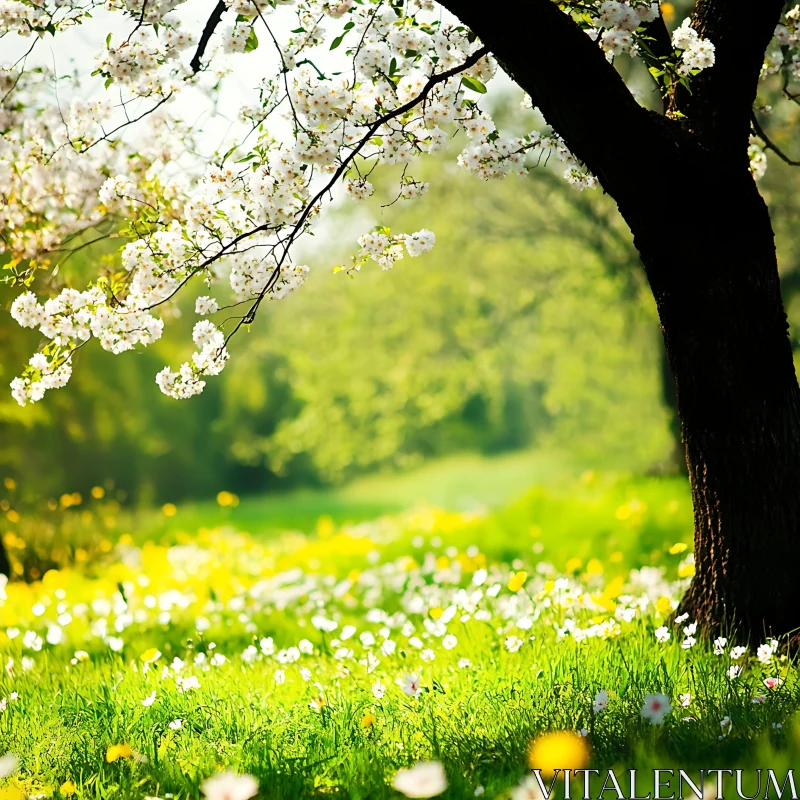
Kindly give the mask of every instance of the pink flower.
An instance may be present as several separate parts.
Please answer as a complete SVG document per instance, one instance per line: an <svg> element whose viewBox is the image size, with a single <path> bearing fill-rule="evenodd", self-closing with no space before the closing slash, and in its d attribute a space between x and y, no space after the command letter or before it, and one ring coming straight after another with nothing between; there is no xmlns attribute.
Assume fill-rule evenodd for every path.
<svg viewBox="0 0 800 800"><path fill-rule="evenodd" d="M763 682L766 687L771 690L776 688L783 683L782 679L778 677L767 677Z"/></svg>

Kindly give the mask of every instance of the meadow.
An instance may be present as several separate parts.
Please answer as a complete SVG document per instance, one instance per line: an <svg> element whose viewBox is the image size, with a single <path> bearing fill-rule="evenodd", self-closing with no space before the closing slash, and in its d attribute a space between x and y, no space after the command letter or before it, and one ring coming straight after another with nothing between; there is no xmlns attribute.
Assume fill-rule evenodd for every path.
<svg viewBox="0 0 800 800"><path fill-rule="evenodd" d="M730 640L700 641L690 621L671 618L692 571L690 497L684 479L584 470L550 455L520 454L498 459L457 459L402 477L371 478L341 490L245 500L223 490L214 502L128 513L99 485L89 498L65 494L44 511L17 514L6 537L17 577L0 588L0 740L0 797L280 799L438 797L532 799L542 795L529 770L588 766L594 769L757 767L786 770L800 754L798 669L775 641L743 650Z"/></svg>

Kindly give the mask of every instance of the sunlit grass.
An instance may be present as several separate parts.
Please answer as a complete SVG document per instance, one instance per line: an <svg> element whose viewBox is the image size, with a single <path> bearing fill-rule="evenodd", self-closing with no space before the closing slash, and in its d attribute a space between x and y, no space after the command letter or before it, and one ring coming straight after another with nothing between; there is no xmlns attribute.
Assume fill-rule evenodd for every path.
<svg viewBox="0 0 800 800"><path fill-rule="evenodd" d="M43 566L41 581L9 583L0 602L0 650L5 668L0 679L0 749L20 758L19 770L0 789L27 795L115 798L197 798L203 780L226 769L256 777L263 798L399 797L391 785L397 770L431 759L443 763L449 787L443 797L508 797L530 767L530 743L548 731L572 731L584 739L591 767L757 765L785 769L800 752L793 721L800 695L795 667L777 650L737 653L731 644L695 642L689 621L666 623L693 569L689 545L692 515L681 480L627 479L586 472L575 481L537 489L499 511L416 509L345 525L324 515L307 531L278 536L240 530L232 514L226 526L189 529L179 510L151 529L127 529L128 519L101 497L81 523L89 502L55 512L84 532L80 559L47 527L49 547L64 548L54 569ZM663 692L672 707L659 726L642 715L647 696ZM11 551L16 564L32 545L19 534ZM224 513L240 508L231 494L216 504Z"/></svg>

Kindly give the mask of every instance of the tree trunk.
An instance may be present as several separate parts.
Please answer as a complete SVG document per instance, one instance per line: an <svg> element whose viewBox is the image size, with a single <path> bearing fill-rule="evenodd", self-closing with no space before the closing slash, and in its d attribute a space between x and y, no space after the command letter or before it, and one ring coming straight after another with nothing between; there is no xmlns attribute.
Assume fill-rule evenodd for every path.
<svg viewBox="0 0 800 800"><path fill-rule="evenodd" d="M0 538L0 574L10 578L11 575L11 567L6 548L1 535Z"/></svg>
<svg viewBox="0 0 800 800"><path fill-rule="evenodd" d="M728 631L735 626L740 637L762 642L765 636L784 634L800 627L800 583L795 575L800 562L800 396L781 296L773 235L768 212L752 178L740 164L734 165L686 163L695 201L685 216L672 220L645 218L639 208L619 206L630 224L657 303L671 371L674 375L694 505L696 574L679 608L709 632ZM677 209L694 199L676 191L664 207ZM667 247L663 229L670 228Z"/></svg>
<svg viewBox="0 0 800 800"><path fill-rule="evenodd" d="M658 352L662 402L669 415L668 424L671 440L671 448L664 471L673 474L687 475L687 467L685 451L682 436L681 425L676 386L665 344Z"/></svg>

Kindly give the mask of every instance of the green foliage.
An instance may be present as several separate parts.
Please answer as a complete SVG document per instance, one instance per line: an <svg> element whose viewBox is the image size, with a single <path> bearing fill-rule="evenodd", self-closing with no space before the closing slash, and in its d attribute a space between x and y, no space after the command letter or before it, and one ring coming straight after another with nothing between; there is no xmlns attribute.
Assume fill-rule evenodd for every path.
<svg viewBox="0 0 800 800"><path fill-rule="evenodd" d="M182 319L171 323L177 334L137 354L109 355L93 345L77 353L75 374L68 390L51 393L43 403L20 411L6 393L0 395L0 467L6 475L24 476L32 493L53 496L114 480L118 488L143 503L214 494L220 487L245 492L302 483L335 482L381 467L406 468L428 458L466 449L490 452L531 445L568 449L581 458L648 468L669 453L667 414L660 405L659 330L626 234L621 233L608 198L578 194L543 169L529 180L480 185L465 174L444 172L428 197L408 206L400 200L385 210L379 204L393 200L397 187L378 186L378 197L366 204L346 203L333 213L327 238L341 249L320 248L307 258L316 267L304 290L273 306L233 343L235 357L219 380L211 381L202 396L185 403L161 397L152 379L163 364L179 364L189 352L193 309L184 306ZM367 215L398 230L435 229L439 242L430 255L403 261L389 274L370 262L351 280L329 268L348 255L357 235L372 226ZM38 335L5 322L0 331L0 381L8 383L36 346ZM97 252L88 248L75 254L60 273L79 286ZM7 307L16 292L2 287L0 304Z"/></svg>
<svg viewBox="0 0 800 800"><path fill-rule="evenodd" d="M274 329L292 331L290 347L277 335L270 341L285 357L286 380L298 402L298 412L282 420L270 437L247 436L248 447L262 450L276 470L291 468L296 452L311 460L327 480L387 464L403 466L461 447L477 447L489 451L535 443L563 448L593 460L601 456L647 467L668 451L667 417L660 404L659 333L652 303L647 300L627 243L603 228L607 220L582 218L570 191L541 180L474 186L474 179L455 173L414 204L381 209L377 199L370 209L380 220L391 218L394 230L412 231L425 226L437 231L437 246L424 258L404 260L386 274L370 262L348 283L342 275L317 275L305 286L302 301L283 304L274 312ZM344 220L353 210L350 204L336 218ZM580 239L587 228L595 239ZM385 186L383 200L393 189Z"/></svg>

